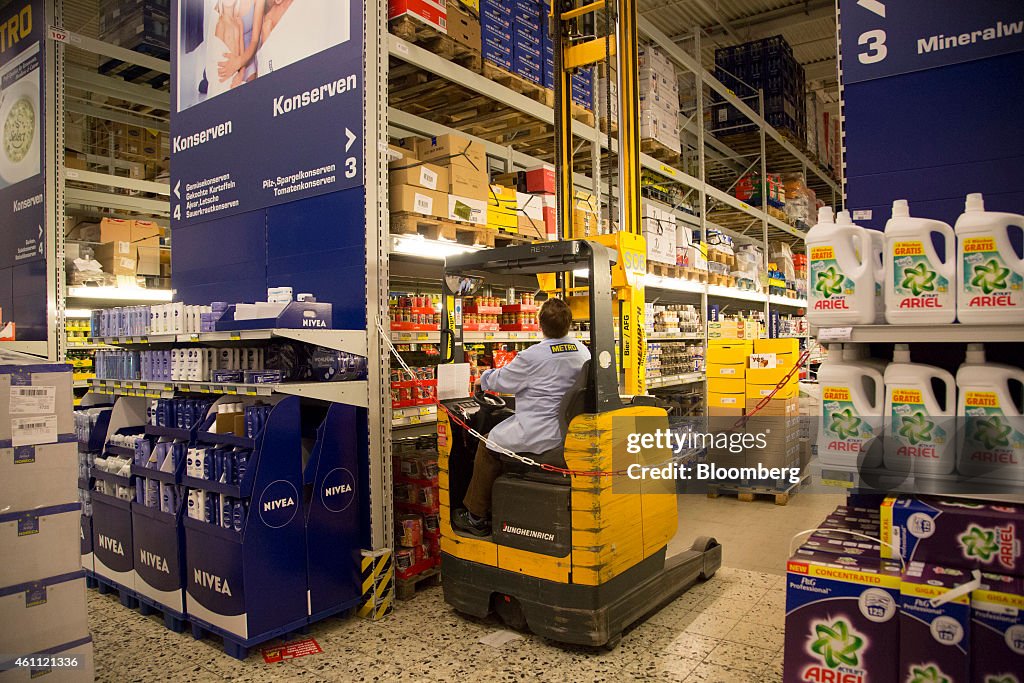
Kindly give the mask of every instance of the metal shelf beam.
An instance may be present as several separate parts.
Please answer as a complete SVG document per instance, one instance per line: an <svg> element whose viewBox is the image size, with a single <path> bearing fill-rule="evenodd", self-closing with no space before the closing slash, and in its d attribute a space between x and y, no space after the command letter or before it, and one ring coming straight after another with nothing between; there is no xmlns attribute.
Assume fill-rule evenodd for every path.
<svg viewBox="0 0 1024 683"><path fill-rule="evenodd" d="M65 199L67 203L89 206L105 207L144 214L149 214L167 218L170 213L170 201L162 201L104 192L93 191L74 188L65 188Z"/></svg>
<svg viewBox="0 0 1024 683"><path fill-rule="evenodd" d="M843 326L812 328L811 333L821 342L898 343L957 343L1020 342L1024 337L1024 325L981 325L950 324L946 325L889 325Z"/></svg>
<svg viewBox="0 0 1024 683"><path fill-rule="evenodd" d="M170 197L170 184L135 179L95 172L76 169L65 169L64 179L108 187L118 188Z"/></svg>

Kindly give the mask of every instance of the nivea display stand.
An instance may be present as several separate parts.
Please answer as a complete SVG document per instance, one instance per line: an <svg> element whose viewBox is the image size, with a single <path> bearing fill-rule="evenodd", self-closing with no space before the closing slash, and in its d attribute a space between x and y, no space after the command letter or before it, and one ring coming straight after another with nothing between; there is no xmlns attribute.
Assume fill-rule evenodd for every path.
<svg viewBox="0 0 1024 683"><path fill-rule="evenodd" d="M150 507L137 501L131 503L136 584L136 593L141 613L148 614L155 610L163 614L165 626L172 631L181 632L185 626L185 551L182 518L185 508L182 495L176 495L173 504L173 512L157 507ZM194 444L198 425L189 430L146 424L145 432L154 449L158 443L180 443L186 448ZM132 467L132 475L160 482L160 486L173 486L180 492L185 463L183 456L172 471L160 471L135 463Z"/></svg>
<svg viewBox="0 0 1024 683"><path fill-rule="evenodd" d="M306 531L310 623L357 606L361 599L360 576L360 509L358 492L359 470L358 428L359 409L348 405L330 404L317 431L317 438L305 470L305 484L307 488Z"/></svg>
<svg viewBox="0 0 1024 683"><path fill-rule="evenodd" d="M118 590L121 603L129 607L135 607L135 578L131 507L130 501L92 490L93 524L92 535L93 543L94 573L99 583L100 592L106 592L110 589ZM117 400L112 412L107 435L122 433L141 433L145 420L145 401L141 399L122 399ZM93 466L91 473L92 478L134 490L132 478L101 471ZM132 457L134 453L105 443L104 454Z"/></svg>
<svg viewBox="0 0 1024 683"><path fill-rule="evenodd" d="M91 511L87 514L84 508L81 514L80 541L81 564L86 576L86 585L90 588L96 588L93 540L93 521ZM97 423L90 432L87 440L79 439L79 452L98 452L102 450L108 430L112 410L102 413ZM110 406L109 397L100 396L95 394L89 394L81 400L81 408ZM91 476L80 476L77 487L83 492L91 493Z"/></svg>
<svg viewBox="0 0 1024 683"><path fill-rule="evenodd" d="M254 439L199 431L197 442L253 448L247 469L238 486L184 476L184 486L210 494L220 494L248 502L248 511L238 531L184 516L186 548L186 608L194 636L199 639L207 632L222 636L226 653L244 660L250 647L276 637L305 628L308 622L307 599L305 518L303 510L299 398L286 396L275 404L261 433Z"/></svg>

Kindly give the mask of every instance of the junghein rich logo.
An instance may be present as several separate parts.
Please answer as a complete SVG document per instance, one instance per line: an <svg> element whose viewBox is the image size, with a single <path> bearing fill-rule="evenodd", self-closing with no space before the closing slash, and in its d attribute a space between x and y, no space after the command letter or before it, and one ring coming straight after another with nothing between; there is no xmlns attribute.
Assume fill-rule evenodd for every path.
<svg viewBox="0 0 1024 683"><path fill-rule="evenodd" d="M503 523L501 532L515 535L547 541L555 541L555 535L551 533L518 527L513 526L507 523Z"/></svg>
<svg viewBox="0 0 1024 683"><path fill-rule="evenodd" d="M932 663L913 665L906 679L906 683L953 683L941 670L938 666Z"/></svg>
<svg viewBox="0 0 1024 683"><path fill-rule="evenodd" d="M818 683L863 683L865 672L860 663L860 652L865 646L865 639L853 630L847 622L840 618L831 623L819 622L814 624L813 630L808 639L808 651L822 662L808 667L801 672L802 681Z"/></svg>

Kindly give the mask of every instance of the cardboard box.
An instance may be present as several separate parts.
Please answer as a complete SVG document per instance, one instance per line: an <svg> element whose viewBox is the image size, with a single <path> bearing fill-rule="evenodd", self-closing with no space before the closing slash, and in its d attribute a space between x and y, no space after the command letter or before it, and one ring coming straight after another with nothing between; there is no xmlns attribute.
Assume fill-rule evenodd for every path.
<svg viewBox="0 0 1024 683"><path fill-rule="evenodd" d="M525 181L525 190L532 193L551 194L556 194L556 176L554 167L547 164L538 166L527 169L524 173Z"/></svg>
<svg viewBox="0 0 1024 683"><path fill-rule="evenodd" d="M713 340L709 342L706 354L706 360L708 364L741 364L745 367L747 362L747 358L752 351L752 342Z"/></svg>
<svg viewBox="0 0 1024 683"><path fill-rule="evenodd" d="M469 197L452 194L448 196L448 219L486 227L488 210L486 201Z"/></svg>
<svg viewBox="0 0 1024 683"><path fill-rule="evenodd" d="M708 363L706 373L709 380L713 378L742 379L746 377L747 367L742 363L730 364Z"/></svg>
<svg viewBox="0 0 1024 683"><path fill-rule="evenodd" d="M64 505L31 509L22 512L6 513L0 518L0 555L6 559L0 565L0 587L23 584L47 577L64 575L77 571L81 564L80 541L81 508L77 501L65 501ZM68 497L77 497L74 487L67 489Z"/></svg>
<svg viewBox="0 0 1024 683"><path fill-rule="evenodd" d="M547 239L547 235L546 226L543 220L537 220L520 212L517 216L518 228L518 233L523 236L536 240L543 240Z"/></svg>
<svg viewBox="0 0 1024 683"><path fill-rule="evenodd" d="M478 13L478 9L472 10L462 5L461 1L457 0L447 4L447 25L448 35L455 41L476 51L481 51L481 26L480 21L474 13Z"/></svg>
<svg viewBox="0 0 1024 683"><path fill-rule="evenodd" d="M138 256L137 248L127 241L116 241L97 245L94 249L95 257L105 272L118 276L135 276Z"/></svg>
<svg viewBox="0 0 1024 683"><path fill-rule="evenodd" d="M642 219L642 226L643 234L646 240L648 261L670 265L676 265L675 227L663 225L660 220L648 219Z"/></svg>
<svg viewBox="0 0 1024 683"><path fill-rule="evenodd" d="M788 398L771 398L768 403L757 412L758 416L799 416L799 403L796 397ZM761 400L756 398L746 398L746 409L748 413L753 411Z"/></svg>
<svg viewBox="0 0 1024 683"><path fill-rule="evenodd" d="M104 218L96 230L90 229L87 235L83 227L81 240L86 241L105 243L117 241L128 242L132 241L132 221Z"/></svg>
<svg viewBox="0 0 1024 683"><path fill-rule="evenodd" d="M48 580L40 581L30 589L7 594L0 597L0 623L17 624L17 628L0 628L0 651L7 653L33 653L85 638L89 632L87 620L86 593L84 577L58 581Z"/></svg>
<svg viewBox="0 0 1024 683"><path fill-rule="evenodd" d="M388 16L390 20L406 16L420 21L442 33L447 33L447 14L444 6L435 3L430 0L388 0Z"/></svg>
<svg viewBox="0 0 1024 683"><path fill-rule="evenodd" d="M775 385L762 385L750 383L748 378L746 386L746 397L749 399L761 399L771 394L775 389ZM781 389L772 397L784 399L795 398L798 396L798 383L794 381Z"/></svg>
<svg viewBox="0 0 1024 683"><path fill-rule="evenodd" d="M8 510L26 510L77 501L78 464L76 443L54 443L21 447L17 452L11 447L0 449L0 499Z"/></svg>
<svg viewBox="0 0 1024 683"><path fill-rule="evenodd" d="M409 185L442 192L447 192L449 187L449 176L447 168L428 163L420 162L416 164L393 169L389 173L389 185Z"/></svg>
<svg viewBox="0 0 1024 683"><path fill-rule="evenodd" d="M707 402L708 408L724 408L732 410L737 410L742 414L744 407L744 399L742 394L722 393L717 393L709 392Z"/></svg>
<svg viewBox="0 0 1024 683"><path fill-rule="evenodd" d="M389 169L395 169L407 166L411 166L419 162L415 155L415 151L393 144L389 144Z"/></svg>
<svg viewBox="0 0 1024 683"><path fill-rule="evenodd" d="M792 370L793 363L784 361L777 368L756 368L752 367L747 369L747 381L754 384L769 385L774 385L781 381L788 372ZM795 373L790 381L797 382L799 377Z"/></svg>
<svg viewBox="0 0 1024 683"><path fill-rule="evenodd" d="M486 202L490 196L488 180L486 172L477 170L462 164L449 165L442 163L437 165L448 170L449 178L448 193Z"/></svg>
<svg viewBox="0 0 1024 683"><path fill-rule="evenodd" d="M146 221L136 220L131 222L131 242L137 246L144 247L159 247L162 233L162 229L157 223Z"/></svg>
<svg viewBox="0 0 1024 683"><path fill-rule="evenodd" d="M161 274L161 254L158 246L137 246L136 275L145 276L159 277Z"/></svg>
<svg viewBox="0 0 1024 683"><path fill-rule="evenodd" d="M742 377L736 378L710 377L707 378L708 392L719 394L735 394L738 396L743 396L745 391L746 382ZM742 405L743 401L738 402Z"/></svg>
<svg viewBox="0 0 1024 683"><path fill-rule="evenodd" d="M88 642L71 647L55 650L48 648L45 652L23 653L41 657L45 656L66 659L75 658L78 663L74 668L52 669L35 669L31 667L24 667L9 669L0 673L0 683L38 683L40 677L59 671L61 683L94 683L95 679L94 651L93 643L90 638Z"/></svg>
<svg viewBox="0 0 1024 683"><path fill-rule="evenodd" d="M794 356L794 361L799 352L799 340L794 338L774 339L765 338L767 339L755 339L753 349L754 353L763 354L790 354Z"/></svg>
<svg viewBox="0 0 1024 683"><path fill-rule="evenodd" d="M484 147L481 143L470 141L467 137L452 133L429 139L418 140L416 154L420 160L455 167L464 167L478 172L487 173L486 152Z"/></svg>
<svg viewBox="0 0 1024 683"><path fill-rule="evenodd" d="M909 562L902 577L900 592L899 666L895 680L905 681L924 680L947 681L951 683L965 683L974 679L970 678L971 609L969 595L963 595L936 606L933 601L972 579L969 571L952 567Z"/></svg>
<svg viewBox="0 0 1024 683"><path fill-rule="evenodd" d="M389 203L391 212L408 212L441 218L447 217L447 194L445 193L409 185L397 185L389 188Z"/></svg>

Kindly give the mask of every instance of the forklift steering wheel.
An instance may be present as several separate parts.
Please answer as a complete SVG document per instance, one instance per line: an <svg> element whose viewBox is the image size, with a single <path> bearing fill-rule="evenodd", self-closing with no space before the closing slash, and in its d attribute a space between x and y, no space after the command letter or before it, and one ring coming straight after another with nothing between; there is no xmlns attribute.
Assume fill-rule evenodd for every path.
<svg viewBox="0 0 1024 683"><path fill-rule="evenodd" d="M507 407L507 403L502 397L492 394L485 393L478 385L474 391L473 398L477 404L484 408L492 408L501 409Z"/></svg>

